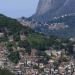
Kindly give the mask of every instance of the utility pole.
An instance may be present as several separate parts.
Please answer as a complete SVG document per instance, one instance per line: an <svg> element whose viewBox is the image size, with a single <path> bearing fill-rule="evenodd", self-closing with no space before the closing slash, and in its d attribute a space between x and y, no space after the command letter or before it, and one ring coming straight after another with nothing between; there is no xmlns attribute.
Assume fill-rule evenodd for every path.
<svg viewBox="0 0 75 75"><path fill-rule="evenodd" d="M38 74L39 75L40 72L39 71L40 71L39 66L40 61L39 60L43 58L43 56L37 56L38 60Z"/></svg>
<svg viewBox="0 0 75 75"><path fill-rule="evenodd" d="M25 75L26 75L26 71L27 63L27 57L28 59L27 55L28 55L26 52L25 56L26 54L24 66L25 68Z"/></svg>

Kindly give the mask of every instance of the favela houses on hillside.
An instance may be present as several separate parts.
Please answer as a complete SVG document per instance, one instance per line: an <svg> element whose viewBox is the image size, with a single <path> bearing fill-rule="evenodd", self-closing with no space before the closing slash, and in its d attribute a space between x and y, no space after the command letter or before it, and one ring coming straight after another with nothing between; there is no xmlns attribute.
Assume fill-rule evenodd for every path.
<svg viewBox="0 0 75 75"><path fill-rule="evenodd" d="M75 0L15 0L0 0L0 75L75 75Z"/></svg>

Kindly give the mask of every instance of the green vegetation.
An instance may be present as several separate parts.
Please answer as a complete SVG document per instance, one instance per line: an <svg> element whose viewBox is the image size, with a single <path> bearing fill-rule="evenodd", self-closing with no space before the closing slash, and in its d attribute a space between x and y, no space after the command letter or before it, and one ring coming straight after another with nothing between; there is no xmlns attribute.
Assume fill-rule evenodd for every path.
<svg viewBox="0 0 75 75"><path fill-rule="evenodd" d="M13 34L17 34L21 31L24 31L25 33L29 33L33 32L33 30L27 27L22 26L16 19L13 19L9 17L3 16L5 15L0 14L0 30L4 32L9 34L9 35Z"/></svg>
<svg viewBox="0 0 75 75"><path fill-rule="evenodd" d="M18 23L16 19L12 19L1 14L0 15L0 28L7 28L9 32L10 30L10 33L14 33L18 31L20 31L21 27L22 27L20 23L19 22Z"/></svg>
<svg viewBox="0 0 75 75"><path fill-rule="evenodd" d="M0 75L15 75L13 74L7 70L5 69L0 69Z"/></svg>
<svg viewBox="0 0 75 75"><path fill-rule="evenodd" d="M29 34L27 39L30 44L31 47L34 48L38 49L39 50L45 50L47 45L47 44L46 40L44 36L40 34L35 33L33 34Z"/></svg>
<svg viewBox="0 0 75 75"><path fill-rule="evenodd" d="M11 52L8 56L9 59L14 63L18 63L20 58L19 59L19 54L16 50L16 52Z"/></svg>
<svg viewBox="0 0 75 75"><path fill-rule="evenodd" d="M58 49L62 47L62 43L64 43L64 42L63 38L61 41L61 39L54 36L50 36L46 37L44 34L36 32L33 30L31 28L22 26L17 20L13 19L10 18L3 15L0 15L0 28L1 32L5 33L4 34L4 38L2 39L0 39L0 41L8 42L6 44L6 46L8 50L8 57L12 62L17 63L18 63L19 59L19 51L17 51L17 47L24 48L26 52L30 54L32 48L34 48L38 50L39 51L43 51L49 49L51 47L52 47L58 50ZM20 38L20 34L23 33L26 37L26 38L23 42ZM13 35L13 39L14 41L13 42L9 42L9 36L12 35ZM13 46L16 50L14 53ZM48 56L47 57L48 59Z"/></svg>

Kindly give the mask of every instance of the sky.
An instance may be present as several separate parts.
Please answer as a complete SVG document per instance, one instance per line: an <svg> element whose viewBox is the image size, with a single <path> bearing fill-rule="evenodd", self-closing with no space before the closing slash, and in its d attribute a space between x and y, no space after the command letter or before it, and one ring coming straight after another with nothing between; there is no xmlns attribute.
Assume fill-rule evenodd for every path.
<svg viewBox="0 0 75 75"><path fill-rule="evenodd" d="M22 16L29 17L35 13L38 3L39 0L0 0L0 14L3 14L10 17L14 18L18 18Z"/></svg>

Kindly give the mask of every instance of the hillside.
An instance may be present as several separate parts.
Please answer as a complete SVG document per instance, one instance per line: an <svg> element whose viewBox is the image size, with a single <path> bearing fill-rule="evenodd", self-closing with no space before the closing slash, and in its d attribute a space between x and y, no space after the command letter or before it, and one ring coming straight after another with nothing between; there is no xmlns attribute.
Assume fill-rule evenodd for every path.
<svg viewBox="0 0 75 75"><path fill-rule="evenodd" d="M36 13L32 16L32 20L33 19L40 22L44 23L49 21L53 19L55 17L59 17L63 15L68 14L75 13L75 7L74 9L75 5L75 0L61 0L63 1L59 0L39 0L39 3L38 4Z"/></svg>
<svg viewBox="0 0 75 75"><path fill-rule="evenodd" d="M73 14L69 14L71 15L67 15L63 17L63 16L54 20L50 21L50 23L63 23L69 27L63 30L61 30L63 31L59 33L63 33L66 34L62 36L66 36L65 35L68 37L75 37L74 35L75 33L75 15Z"/></svg>
<svg viewBox="0 0 75 75"><path fill-rule="evenodd" d="M15 75L13 74L7 70L3 69L0 69L0 75Z"/></svg>
<svg viewBox="0 0 75 75"><path fill-rule="evenodd" d="M37 30L35 27L36 30L34 30L28 27L29 26L24 26L17 21L17 20L7 17L3 15L0 15L0 32L3 33L4 33L4 39L3 37L1 38L0 36L0 41L7 41L9 44L10 37L14 42L18 42L19 44L19 46L23 47L27 50L31 50L31 48L35 48L39 50L44 50L48 48L50 48L48 47L54 43L57 43L55 42L56 38L54 40L52 37L47 37L43 34L35 31L37 31ZM22 36L26 38L23 39L22 37L23 41L22 42L21 37ZM48 42L51 41L51 43ZM53 39L53 41L51 40Z"/></svg>
<svg viewBox="0 0 75 75"><path fill-rule="evenodd" d="M31 28L27 27L26 27L21 24L15 19L13 19L4 15L0 14L0 32L2 32L10 34L10 35L22 32L23 31L27 33L28 32L33 32L33 30Z"/></svg>
<svg viewBox="0 0 75 75"><path fill-rule="evenodd" d="M19 23L18 23L16 19L14 19L7 17L4 15L0 14L0 28L1 30L4 29L2 30L7 29L7 31L17 32L18 31L22 28L22 25Z"/></svg>
<svg viewBox="0 0 75 75"><path fill-rule="evenodd" d="M56 37L57 36L46 36L42 33L41 32L37 32L38 27L37 30L35 27L36 31L26 26L21 25L17 20L7 17L3 15L0 15L0 37L0 43L2 43L2 41L7 49L7 52L6 57L7 55L8 59L14 63L18 63L20 59L19 54L20 50L23 49L24 51L25 52L29 54L30 54L32 49L36 49L39 53L39 51L44 51L48 49L52 46L55 45L56 48L58 44L59 47L60 46L60 42L56 39L62 40L61 39ZM1 36L1 35L3 35L5 36ZM64 40L63 41L64 43Z"/></svg>
<svg viewBox="0 0 75 75"><path fill-rule="evenodd" d="M52 20L47 22L48 23L41 24L41 26L37 25L39 26L35 29L38 31L45 33L47 35L55 35L59 37L65 37L70 38L71 37L75 37L74 35L75 33L75 14L70 14L68 15L64 15L60 17L56 17L56 18Z"/></svg>

